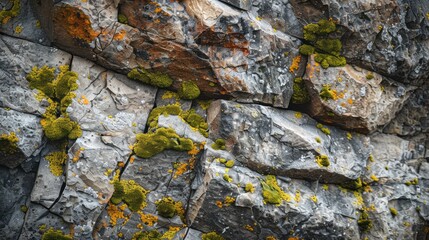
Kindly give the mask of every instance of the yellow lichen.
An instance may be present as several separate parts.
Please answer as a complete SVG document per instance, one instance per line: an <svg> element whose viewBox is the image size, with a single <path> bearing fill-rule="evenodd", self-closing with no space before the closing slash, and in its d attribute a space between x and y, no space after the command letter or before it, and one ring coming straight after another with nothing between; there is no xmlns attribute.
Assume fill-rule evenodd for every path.
<svg viewBox="0 0 429 240"><path fill-rule="evenodd" d="M314 195L309 198L315 203L319 202L318 201L318 199L316 195Z"/></svg>
<svg viewBox="0 0 429 240"><path fill-rule="evenodd" d="M174 166L175 171L174 172L173 178L175 179L180 176L188 170L188 163L184 163L178 162L180 163L175 163Z"/></svg>
<svg viewBox="0 0 429 240"><path fill-rule="evenodd" d="M145 214L141 212L139 212L140 218L140 219L144 224L148 226L152 226L158 221L158 217L154 215L150 214Z"/></svg>
<svg viewBox="0 0 429 240"><path fill-rule="evenodd" d="M118 207L115 205L111 203L109 203L107 207L107 212L109 216L110 220L110 224L113 226L116 226L118 220L121 219L125 219L125 216L123 210L122 210Z"/></svg>
<svg viewBox="0 0 429 240"><path fill-rule="evenodd" d="M265 203L275 204L277 205L281 204L283 200L289 202L292 200L291 196L283 191L278 184L277 181L276 177L272 175L267 175L265 181L261 181L261 185L263 190L262 193L263 198Z"/></svg>
<svg viewBox="0 0 429 240"><path fill-rule="evenodd" d="M44 157L49 163L49 168L51 173L56 176L61 176L63 173L63 167L68 157L66 153L64 152L59 151L57 152L53 152Z"/></svg>
<svg viewBox="0 0 429 240"><path fill-rule="evenodd" d="M349 132L347 132L346 135L347 139L350 140L353 138L352 134Z"/></svg>
<svg viewBox="0 0 429 240"><path fill-rule="evenodd" d="M175 227L169 226L169 230L162 235L161 239L165 239L169 240L173 239L175 235L176 235L179 230L180 232L180 227Z"/></svg>
<svg viewBox="0 0 429 240"><path fill-rule="evenodd" d="M255 188L252 183L247 183L245 186L245 191L248 192L249 192L253 193L255 190Z"/></svg>
<svg viewBox="0 0 429 240"><path fill-rule="evenodd" d="M230 196L226 196L223 202L224 206L229 206L234 203L235 203L236 199L235 198Z"/></svg>
<svg viewBox="0 0 429 240"><path fill-rule="evenodd" d="M7 155L13 154L17 152L18 151L18 147L17 142L18 144L19 140L15 133L16 132L11 132L8 134L5 133L0 135L0 154Z"/></svg>
<svg viewBox="0 0 429 240"><path fill-rule="evenodd" d="M245 229L252 232L254 231L254 228L251 226L247 224L247 225L244 226Z"/></svg>
<svg viewBox="0 0 429 240"><path fill-rule="evenodd" d="M377 178L373 173L370 177L373 181L378 182L379 180L378 176Z"/></svg>
<svg viewBox="0 0 429 240"><path fill-rule="evenodd" d="M15 27L14 32L14 33L19 35L23 30L23 27L20 25L19 25Z"/></svg>
<svg viewBox="0 0 429 240"><path fill-rule="evenodd" d="M294 116L299 119L302 118L302 113L300 112L295 112Z"/></svg>
<svg viewBox="0 0 429 240"><path fill-rule="evenodd" d="M292 74L293 73L297 70L298 70L300 62L301 62L301 55L298 55L294 58L293 58L291 66L290 65L289 70Z"/></svg>

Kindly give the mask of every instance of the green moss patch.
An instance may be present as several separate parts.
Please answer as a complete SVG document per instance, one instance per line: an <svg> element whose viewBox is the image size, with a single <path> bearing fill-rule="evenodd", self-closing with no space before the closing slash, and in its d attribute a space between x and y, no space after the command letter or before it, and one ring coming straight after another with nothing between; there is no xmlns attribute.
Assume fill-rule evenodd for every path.
<svg viewBox="0 0 429 240"><path fill-rule="evenodd" d="M310 101L310 97L308 93L307 89L302 79L303 78L296 78L294 79L293 88L292 103L297 104L304 104Z"/></svg>
<svg viewBox="0 0 429 240"><path fill-rule="evenodd" d="M178 90L178 93L181 99L190 100L197 98L200 94L201 93L199 88L198 85L193 82L189 81L185 81L187 82L183 82Z"/></svg>
<svg viewBox="0 0 429 240"><path fill-rule="evenodd" d="M167 74L156 72L151 72L141 67L140 67L132 69L127 75L129 79L137 80L150 85L162 88L166 88L171 86L173 82L173 81Z"/></svg>
<svg viewBox="0 0 429 240"><path fill-rule="evenodd" d="M202 240L224 240L224 238L220 235L215 232L212 232L208 233L202 234Z"/></svg>
<svg viewBox="0 0 429 240"><path fill-rule="evenodd" d="M42 240L71 240L73 239L72 236L68 235L66 235L60 230L55 230L52 228L49 229L49 230L45 232L42 236Z"/></svg>
<svg viewBox="0 0 429 240"><path fill-rule="evenodd" d="M214 149L217 150L225 150L226 148L225 143L226 143L224 139L219 139L221 138L217 139L216 139L214 143L210 146Z"/></svg>
<svg viewBox="0 0 429 240"><path fill-rule="evenodd" d="M110 200L114 204L118 204L122 202L126 203L129 209L134 212L138 211L142 209L147 205L146 200L146 194L149 192L132 180L115 180L113 183L115 190Z"/></svg>
<svg viewBox="0 0 429 240"><path fill-rule="evenodd" d="M0 154L7 155L15 154L18 150L18 148L17 144L19 140L15 133L13 132L11 132L8 134L5 133L0 135Z"/></svg>
<svg viewBox="0 0 429 240"><path fill-rule="evenodd" d="M73 99L76 95L72 91L76 90L78 87L77 81L78 77L77 73L69 71L68 66L60 66L58 75L55 74L55 68L51 68L47 66L41 67L33 67L31 72L27 76L30 88L37 89L40 91L40 98L46 98L49 103L41 121L42 127L47 138L51 140L59 140L65 138L76 139L82 135L82 132L78 123L71 120L66 112L67 107L71 104Z"/></svg>
<svg viewBox="0 0 429 240"><path fill-rule="evenodd" d="M304 39L310 44L303 44L299 50L301 54L306 55L310 55L315 54L314 58L316 62L320 63L323 68L343 66L346 65L346 59L342 56L340 54L342 48L342 44L340 40L331 36L337 31L336 27L336 23L332 20L327 20L323 19L316 23L312 23L305 26L303 30L304 34Z"/></svg>
<svg viewBox="0 0 429 240"><path fill-rule="evenodd" d="M4 9L0 11L0 25L2 24L6 24L10 19L19 15L21 6L20 1L21 0L13 0L13 4L12 8L8 9L9 10Z"/></svg>
<svg viewBox="0 0 429 240"><path fill-rule="evenodd" d="M278 184L277 181L276 177L273 175L267 175L265 181L261 181L262 190L262 194L264 201L264 202L277 205L281 204L283 200L287 201L291 201L291 196L283 191Z"/></svg>
<svg viewBox="0 0 429 240"><path fill-rule="evenodd" d="M144 158L149 158L165 150L170 149L178 151L190 151L193 147L193 141L190 139L180 137L173 129L169 128L159 128L154 132L144 134L142 133L136 135L136 142L134 146L134 151L137 156Z"/></svg>

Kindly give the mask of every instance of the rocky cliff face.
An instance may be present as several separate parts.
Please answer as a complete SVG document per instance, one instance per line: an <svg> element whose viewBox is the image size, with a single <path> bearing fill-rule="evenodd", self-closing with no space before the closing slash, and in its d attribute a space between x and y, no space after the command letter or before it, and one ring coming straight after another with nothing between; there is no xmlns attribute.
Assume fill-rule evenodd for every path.
<svg viewBox="0 0 429 240"><path fill-rule="evenodd" d="M429 217L429 1L384 0L308 1L286 0L68 0L56 1L0 0L0 137L0 239L265 239L428 239Z"/></svg>

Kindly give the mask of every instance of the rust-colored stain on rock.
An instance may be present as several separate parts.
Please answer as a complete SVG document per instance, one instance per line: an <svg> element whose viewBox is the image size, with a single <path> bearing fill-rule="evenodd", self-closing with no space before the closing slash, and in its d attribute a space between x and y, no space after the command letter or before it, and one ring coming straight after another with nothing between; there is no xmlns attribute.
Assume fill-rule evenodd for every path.
<svg viewBox="0 0 429 240"><path fill-rule="evenodd" d="M80 39L89 42L93 41L98 34L91 26L91 22L88 16L81 10L77 8L69 6L64 6L66 7L61 7L56 10L55 16L55 20L59 26L63 27L67 32L70 35L74 38Z"/></svg>

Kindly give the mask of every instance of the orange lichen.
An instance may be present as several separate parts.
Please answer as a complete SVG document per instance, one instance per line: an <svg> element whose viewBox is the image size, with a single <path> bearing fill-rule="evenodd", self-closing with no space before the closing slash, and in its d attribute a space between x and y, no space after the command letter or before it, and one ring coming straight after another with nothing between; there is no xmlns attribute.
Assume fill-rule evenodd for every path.
<svg viewBox="0 0 429 240"><path fill-rule="evenodd" d="M216 203L217 207L222 208L223 206L223 205L222 201L216 201Z"/></svg>
<svg viewBox="0 0 429 240"><path fill-rule="evenodd" d="M289 69L290 72L293 73L297 70L298 70L300 61L301 61L301 55L299 55L295 57L292 61L292 63Z"/></svg>
<svg viewBox="0 0 429 240"><path fill-rule="evenodd" d="M349 104L353 104L353 100L350 98L348 98L347 101Z"/></svg>
<svg viewBox="0 0 429 240"><path fill-rule="evenodd" d="M110 218L110 223L113 227L114 226L117 224L117 220L120 219L125 219L125 216L123 210L121 210L121 208L111 203L109 203L107 208L107 212Z"/></svg>
<svg viewBox="0 0 429 240"><path fill-rule="evenodd" d="M121 30L120 32L114 34L113 39L117 41L119 41L123 40L126 34L126 31L125 30Z"/></svg>
<svg viewBox="0 0 429 240"><path fill-rule="evenodd" d="M132 164L134 162L135 158L133 155L131 158L130 156L129 163Z"/></svg>
<svg viewBox="0 0 429 240"><path fill-rule="evenodd" d="M82 95L81 97L82 98L78 100L79 103L84 105L88 105L89 104L89 100L85 97L87 96Z"/></svg>
<svg viewBox="0 0 429 240"><path fill-rule="evenodd" d="M175 171L173 177L175 179L180 176L188 170L188 163L175 163L174 167L175 169Z"/></svg>
<svg viewBox="0 0 429 240"><path fill-rule="evenodd" d="M154 215L149 214L139 213L140 214L140 218L143 223L148 226L152 226L158 221L158 217Z"/></svg>
<svg viewBox="0 0 429 240"><path fill-rule="evenodd" d="M253 232L254 230L254 228L253 227L249 225L245 225L244 228L249 231Z"/></svg>
<svg viewBox="0 0 429 240"><path fill-rule="evenodd" d="M80 39L86 42L91 42L97 37L98 33L93 30L89 17L81 10L77 8L70 6L66 6L64 7L59 7L54 15L56 17L54 21L61 27L66 30L68 34L74 38Z"/></svg>

